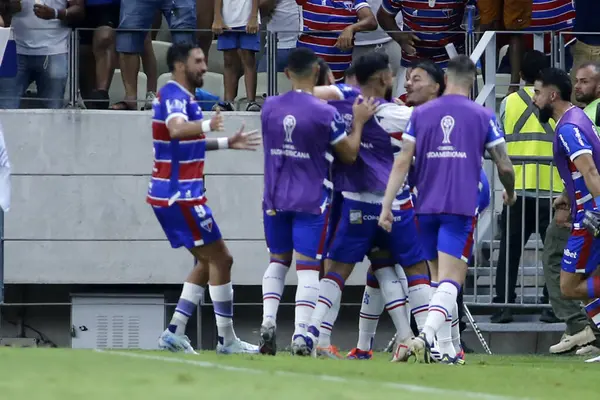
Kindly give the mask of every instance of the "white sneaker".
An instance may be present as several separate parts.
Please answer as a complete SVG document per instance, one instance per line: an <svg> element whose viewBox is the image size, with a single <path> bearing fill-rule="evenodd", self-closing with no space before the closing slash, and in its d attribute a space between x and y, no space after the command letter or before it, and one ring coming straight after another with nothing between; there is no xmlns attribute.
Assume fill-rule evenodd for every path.
<svg viewBox="0 0 600 400"><path fill-rule="evenodd" d="M409 345L412 339L413 338L408 338L401 341L397 339L394 348L393 356L392 357L391 362L405 362L410 358L411 353L409 349Z"/></svg>
<svg viewBox="0 0 600 400"><path fill-rule="evenodd" d="M587 363L593 363L600 362L600 356L599 356L592 358L584 361Z"/></svg>
<svg viewBox="0 0 600 400"><path fill-rule="evenodd" d="M238 338L236 338L233 342L226 346L219 343L217 346L216 351L219 354L254 354L259 353L259 347L255 345L245 342Z"/></svg>
<svg viewBox="0 0 600 400"><path fill-rule="evenodd" d="M163 332L159 338L158 344L159 348L164 350L168 350L172 352L178 352L182 351L187 354L198 354L191 345L188 337L184 335L177 335L173 333L167 329Z"/></svg>
<svg viewBox="0 0 600 400"><path fill-rule="evenodd" d="M583 330L573 335L564 334L561 339L560 342L554 345L549 348L550 353L555 354L560 354L568 352L579 346L583 346L587 345L595 340L595 336L590 326L586 326Z"/></svg>
<svg viewBox="0 0 600 400"><path fill-rule="evenodd" d="M593 345L588 345L578 349L576 352L576 355L581 356L595 356L600 355L600 349L597 347Z"/></svg>

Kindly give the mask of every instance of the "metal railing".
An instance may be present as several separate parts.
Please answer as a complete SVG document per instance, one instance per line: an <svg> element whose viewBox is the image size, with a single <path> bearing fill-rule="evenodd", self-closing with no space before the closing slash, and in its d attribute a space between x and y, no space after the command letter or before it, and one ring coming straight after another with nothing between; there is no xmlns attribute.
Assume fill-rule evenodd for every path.
<svg viewBox="0 0 600 400"><path fill-rule="evenodd" d="M528 247L526 241L522 240L521 251L533 250L534 267L535 273L532 277L534 281L531 285L525 284L526 276L523 261L520 261L520 281L518 285L521 294L514 303L493 303L499 240L495 238L499 228L495 222L502 208L497 195L501 190L496 177L495 168L490 169L488 164L488 176L491 186L492 197L490 207L479 220L477 228L477 237L482 239L475 241L474 266L469 273L470 281L465 287L465 302L470 305L511 306L517 307L528 306L544 306L539 300L541 287L540 271L539 267L541 250L540 241L536 241ZM484 85L476 94L476 101L491 108L496 109L496 39L498 34L507 34L507 32L485 32L479 39L476 46L471 49L468 45L468 36L465 35L466 49L473 61L478 63L484 55L486 61L483 72ZM70 37L68 100L73 107L76 103L79 91L79 38L80 30L74 30ZM543 49L545 35L552 36L552 49L551 56L554 63L565 66L565 33L541 32L517 32L520 34L533 35L536 49ZM267 69L269 95L277 93L277 79L275 59L277 48L277 33L266 32L264 39L266 43L266 53L269 61ZM0 212L0 304L7 305L4 301L4 218ZM551 163L551 159L542 157L513 157L513 162L518 163L536 162L537 167ZM538 213L541 201L539 187L535 190L536 215L535 234L540 236L539 217ZM502 297L506 300L510 297L507 289ZM507 218L506 230L510 230L509 218ZM504 279L507 284L509 267ZM506 260L510 259L507 245ZM524 225L522 221L520 228L523 234ZM522 295L531 290L532 295ZM489 257L482 256L489 251ZM484 277L489 277L489 281L485 281ZM67 305L61 302L56 305ZM510 215L510 207L506 213Z"/></svg>

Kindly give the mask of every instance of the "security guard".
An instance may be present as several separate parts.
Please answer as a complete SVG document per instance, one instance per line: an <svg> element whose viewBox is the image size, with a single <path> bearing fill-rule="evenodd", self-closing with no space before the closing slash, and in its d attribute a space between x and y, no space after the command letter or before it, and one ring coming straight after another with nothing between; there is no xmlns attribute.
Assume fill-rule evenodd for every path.
<svg viewBox="0 0 600 400"><path fill-rule="evenodd" d="M539 233L543 241L550 218L552 203L551 194L559 195L562 191L563 185L556 168L549 165L535 162L515 162L515 188L518 197L515 205L509 208L504 206L501 217L501 232L500 249L496 277L496 295L494 303L514 303L516 298L515 290L522 247L533 233ZM500 109L500 120L504 127L508 156L553 156L554 121L543 124L539 120L539 110L532 102L534 82L543 68L548 66L546 56L538 51L529 51L522 57L521 78L526 82L526 86L518 91L507 96L502 102ZM512 315L509 308L500 311L492 316L492 322L498 323L512 322ZM549 322L556 319L553 313L546 311L542 316ZM506 255L507 245L509 252L507 262ZM545 289L543 297L547 297Z"/></svg>

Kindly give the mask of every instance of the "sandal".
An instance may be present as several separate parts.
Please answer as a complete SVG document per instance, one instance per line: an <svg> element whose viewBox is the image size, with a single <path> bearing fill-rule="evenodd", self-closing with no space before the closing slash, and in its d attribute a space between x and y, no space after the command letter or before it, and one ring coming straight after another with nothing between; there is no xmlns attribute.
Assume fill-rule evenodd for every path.
<svg viewBox="0 0 600 400"><path fill-rule="evenodd" d="M131 107L129 103L127 101L123 100L116 103L111 106L110 107L111 110L131 111L135 111L138 109L134 107Z"/></svg>

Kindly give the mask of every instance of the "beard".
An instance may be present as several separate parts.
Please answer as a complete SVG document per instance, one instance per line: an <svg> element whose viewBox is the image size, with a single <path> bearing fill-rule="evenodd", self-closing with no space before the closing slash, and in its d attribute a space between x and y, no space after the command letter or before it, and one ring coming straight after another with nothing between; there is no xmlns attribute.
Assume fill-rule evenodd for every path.
<svg viewBox="0 0 600 400"><path fill-rule="evenodd" d="M203 85L203 74L199 73L195 74L191 73L188 71L186 71L186 77L189 83L196 88L201 88Z"/></svg>
<svg viewBox="0 0 600 400"><path fill-rule="evenodd" d="M579 95L576 91L575 96L576 100L581 103L586 104L586 105L594 101L596 97L593 93L586 94L584 93L579 93Z"/></svg>
<svg viewBox="0 0 600 400"><path fill-rule="evenodd" d="M542 123L548 123L550 119L551 119L553 115L553 111L552 107L548 104L541 108L539 114L539 121Z"/></svg>
<svg viewBox="0 0 600 400"><path fill-rule="evenodd" d="M393 89L391 86L386 89L386 90L384 98L387 101L392 101L392 97Z"/></svg>

